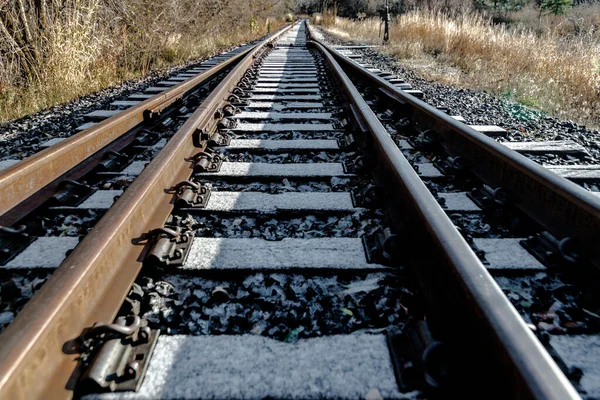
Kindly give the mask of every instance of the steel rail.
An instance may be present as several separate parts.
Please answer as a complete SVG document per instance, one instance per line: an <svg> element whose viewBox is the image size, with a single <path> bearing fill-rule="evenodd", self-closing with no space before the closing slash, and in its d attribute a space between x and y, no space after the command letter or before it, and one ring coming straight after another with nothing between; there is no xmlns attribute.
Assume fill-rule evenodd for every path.
<svg viewBox="0 0 600 400"><path fill-rule="evenodd" d="M425 290L428 301L435 304L436 311L431 321L437 326L442 325L444 331L455 331L444 338L454 345L472 349L476 346L482 352L477 357L484 355L486 364L475 367L499 374L504 387L489 389L492 397L497 398L493 391L498 389L509 398L563 399L579 399L579 395L523 320L507 298L398 148L385 129L331 53L328 47L314 41L310 43L322 52L346 96L354 105L361 120L361 126L366 126L371 136L369 151L375 158L371 164L376 180L387 188L387 204L395 226L406 242L402 248L402 254L412 256L411 264ZM464 326L468 329L447 329L452 326Z"/></svg>
<svg viewBox="0 0 600 400"><path fill-rule="evenodd" d="M386 95L394 100L423 131L429 129L438 134L442 145L449 154L462 156L471 171L492 187L501 187L509 193L511 201L558 238L570 237L579 245L577 249L586 252L586 258L600 268L600 247L596 245L600 240L600 199L578 185L552 172L521 154L512 150L413 96L404 92L386 80L372 73L362 66L319 41L315 40L329 50L337 61L350 70L375 85L384 89Z"/></svg>
<svg viewBox="0 0 600 400"><path fill-rule="evenodd" d="M68 343L94 324L112 322L138 274L147 248L133 238L141 238L153 228L162 227L173 208L173 194L165 193L167 189L189 178L192 173L192 162L185 161L205 148L206 142L202 142L200 148L193 146L193 134L198 128L212 133L216 126L216 113L226 102L229 92L268 44L290 28L289 26L276 32L260 43L240 61L169 141L161 151L61 265L0 336L0 398L12 399L59 398L71 398L78 373L77 354L70 354Z"/></svg>
<svg viewBox="0 0 600 400"><path fill-rule="evenodd" d="M18 220L17 213L20 217L40 205L39 202L32 202L30 197L49 185L58 180L75 178L64 176L69 172L96 154L100 153L109 145L146 120L150 115L156 115L189 92L212 78L217 74L242 58L252 50L252 47L194 77L180 83L167 90L93 126L49 148L43 150L5 169L0 172L0 224L10 226ZM19 212L11 212L17 207Z"/></svg>

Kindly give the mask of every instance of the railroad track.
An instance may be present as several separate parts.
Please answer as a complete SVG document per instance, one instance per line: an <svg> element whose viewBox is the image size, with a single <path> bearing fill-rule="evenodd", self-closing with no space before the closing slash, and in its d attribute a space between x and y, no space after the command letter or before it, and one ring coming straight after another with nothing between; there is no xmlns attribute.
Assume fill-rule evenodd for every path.
<svg viewBox="0 0 600 400"><path fill-rule="evenodd" d="M97 190L77 206L55 204L64 197L81 197L74 182L64 193L65 174L88 157L45 175L35 169L65 154L66 143L0 174L2 189L12 182L32 182L1 198L3 223L16 231L21 220L46 229L35 242L7 231L7 237L23 239L19 247L9 247L5 268L47 268L50 258L76 247L0 336L0 393L7 398L90 396L94 398L413 398L424 397L579 398L565 371L580 391L594 392L581 378L594 377L594 369L569 369L568 354L550 355L557 342L540 333L541 343L531 329L532 312L514 307L499 286L515 283L501 272L527 256L556 283L565 284L564 262L579 265L577 276L594 277L599 204L593 195L485 136L495 129L469 126L418 100L406 84L373 74L334 49L314 40L307 42L307 27L302 23L259 44L239 52L237 63L200 104L180 113L192 112L160 148L135 144L149 163L135 180L124 181L126 161L111 174L97 169L106 158L77 173L81 181L93 180ZM493 214L515 216L545 240L530 239L529 248L547 257L540 262L514 240L470 237L464 221L483 221ZM70 215L104 215L75 234L77 238L58 236L57 225ZM23 201L46 187L42 219ZM168 114L142 103L137 111L147 118ZM119 113L91 129L119 125ZM50 238L46 253L35 252L36 241ZM123 135L113 134L97 145L95 153ZM563 348L575 348L577 339L562 335ZM169 128L157 119L148 136ZM467 185L474 189L469 197L457 189ZM525 275L520 282L535 284L535 276ZM91 393L138 388L138 392ZM439 168L423 161L439 157Z"/></svg>
<svg viewBox="0 0 600 400"><path fill-rule="evenodd" d="M109 105L75 118L79 126L71 131L66 127L66 137L57 137L44 141L32 137L19 141L23 146L7 143L7 148L12 150L12 155L0 161L0 174L6 189L2 203L12 211L3 213L0 226L14 226L15 229L2 230L0 237L3 294L0 298L0 309L5 310L0 316L0 332L10 321L14 315L43 283L85 234L160 150L166 142L225 75L257 42L240 46L178 71L167 78L141 88L127 97L114 100ZM21 262L18 255L25 247L29 248ZM57 241L55 236L68 236Z"/></svg>
<svg viewBox="0 0 600 400"><path fill-rule="evenodd" d="M365 46L340 46L337 52L338 59L351 67L347 70L398 146L505 293L577 388L587 398L595 398L598 394L597 383L600 375L595 365L600 353L596 352L598 340L597 257L592 242L597 235L594 229L585 233L585 225L597 219L598 199L597 185L600 162L589 155L591 150L571 140L507 141L508 131L498 126L472 125L465 131L466 120L460 116L443 116L446 110L425 106L419 99L424 95L393 74L373 67L359 53ZM405 94L410 92L418 98L410 97Z"/></svg>
<svg viewBox="0 0 600 400"><path fill-rule="evenodd" d="M10 187L2 203L12 210L3 214L1 226L14 226L17 231L26 226L26 231L14 235L4 231L0 240L4 252L0 259L4 270L3 279L8 285L0 301L0 308L9 310L0 321L0 332L9 319L49 276L46 272L56 268L84 235L122 193L166 142L227 73L256 43L250 43L233 49L177 72L165 79L146 86L124 98L113 100L109 105L74 118L80 125L63 137L55 137L45 141L33 138L17 142L29 144L22 146L8 145L13 154L0 162L0 173L5 187ZM38 254L37 260L24 253L25 262L12 258L31 243L33 254ZM57 241L52 237L61 235L70 237ZM35 271L29 274L22 274L25 269ZM23 185L23 182L33 182L35 186ZM21 203L14 208L15 201ZM29 175L23 173L28 169Z"/></svg>

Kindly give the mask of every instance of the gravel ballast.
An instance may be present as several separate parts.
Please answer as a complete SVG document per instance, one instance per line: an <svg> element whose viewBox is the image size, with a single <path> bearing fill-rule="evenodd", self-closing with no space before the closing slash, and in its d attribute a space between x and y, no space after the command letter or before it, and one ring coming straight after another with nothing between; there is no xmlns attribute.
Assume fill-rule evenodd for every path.
<svg viewBox="0 0 600 400"><path fill-rule="evenodd" d="M153 328L157 328L169 334L213 335L220 334L255 334L289 342L304 338L336 334L361 333L380 333L387 329L395 331L403 327L415 302L413 283L402 275L382 272L368 274L355 272L348 276L338 275L307 276L300 274L265 273L252 274L226 280L182 275L163 275L154 279L148 276L139 279L122 311L122 315L133 312L147 319Z"/></svg>
<svg viewBox="0 0 600 400"><path fill-rule="evenodd" d="M177 66L156 70L143 77L132 79L98 92L83 96L70 102L58 105L18 119L0 123L0 160L11 159L23 159L43 149L40 145L51 139L69 137L77 133L76 128L85 122L84 115L94 111L108 109L110 104L115 101L124 100L130 95L154 86L158 83L201 64L210 58L222 53L216 53L205 58L193 60ZM222 51L230 51L240 46L236 46Z"/></svg>
<svg viewBox="0 0 600 400"><path fill-rule="evenodd" d="M600 132L575 123L554 118L515 102L499 98L491 94L481 91L456 87L425 79L410 69L405 67L392 57L378 53L375 47L365 49L353 49L352 51L363 56L363 62L367 62L375 68L393 73L423 92L425 101L435 106L448 109L448 115L455 115L462 116L468 124L489 125L498 125L508 130L508 136L502 140L513 141L544 140L565 140L569 139L584 146L591 156L587 161L596 161L600 156ZM314 26L328 43L345 45L354 44L339 39Z"/></svg>

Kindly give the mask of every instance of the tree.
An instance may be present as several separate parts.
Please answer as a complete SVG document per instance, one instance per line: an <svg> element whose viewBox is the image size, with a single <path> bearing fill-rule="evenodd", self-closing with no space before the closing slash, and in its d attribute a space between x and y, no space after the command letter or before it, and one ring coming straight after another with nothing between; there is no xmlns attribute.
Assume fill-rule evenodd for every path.
<svg viewBox="0 0 600 400"><path fill-rule="evenodd" d="M567 10L573 5L573 0L541 0L540 4L540 13L550 14L557 15L562 15L566 14Z"/></svg>
<svg viewBox="0 0 600 400"><path fill-rule="evenodd" d="M527 3L527 0L475 0L476 7L480 8L484 8L491 9L495 11L506 12L513 11L517 11L524 7Z"/></svg>

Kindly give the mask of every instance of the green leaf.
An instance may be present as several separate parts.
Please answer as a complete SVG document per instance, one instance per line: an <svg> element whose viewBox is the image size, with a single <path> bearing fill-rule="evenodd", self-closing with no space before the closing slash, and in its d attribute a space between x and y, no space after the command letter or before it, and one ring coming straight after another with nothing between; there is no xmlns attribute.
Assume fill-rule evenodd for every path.
<svg viewBox="0 0 600 400"><path fill-rule="evenodd" d="M527 301L521 301L520 304L523 308L527 308L531 307L532 303L533 302Z"/></svg>
<svg viewBox="0 0 600 400"><path fill-rule="evenodd" d="M345 308L340 308L340 312L341 311L346 314L350 316L354 316L353 312L349 309Z"/></svg>
<svg viewBox="0 0 600 400"><path fill-rule="evenodd" d="M300 326L296 328L291 330L286 337L285 336L284 342L294 342L298 340L298 334L304 330L304 326Z"/></svg>

